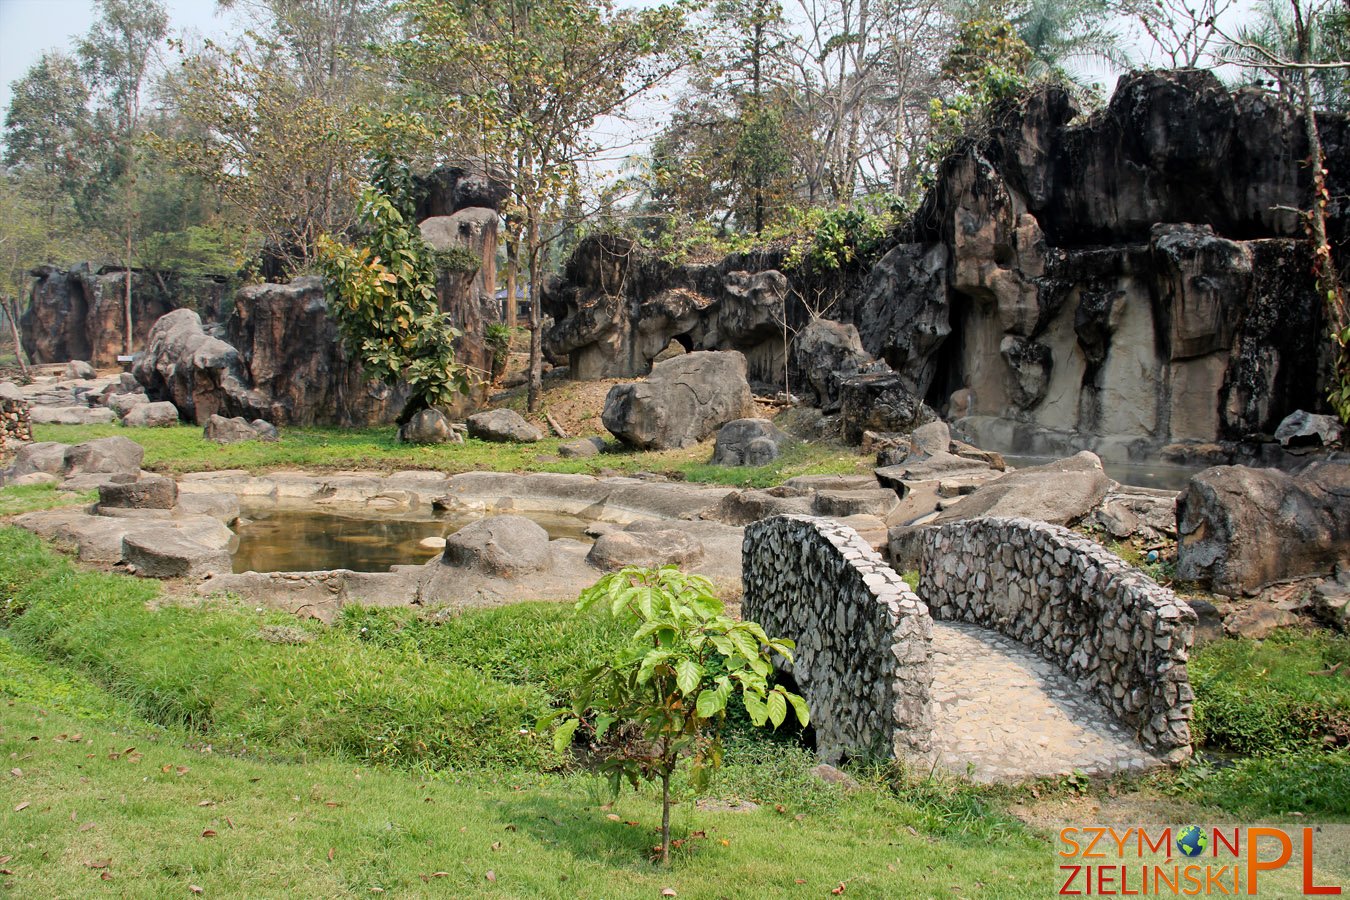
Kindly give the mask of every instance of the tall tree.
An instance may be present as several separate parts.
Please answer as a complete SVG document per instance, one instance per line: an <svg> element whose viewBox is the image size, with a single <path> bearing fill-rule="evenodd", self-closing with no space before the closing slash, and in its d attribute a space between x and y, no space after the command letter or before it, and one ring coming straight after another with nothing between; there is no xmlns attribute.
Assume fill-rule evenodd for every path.
<svg viewBox="0 0 1350 900"><path fill-rule="evenodd" d="M12 98L4 120L4 163L9 169L11 185L39 203L51 224L72 206L72 199L79 195L90 163L88 148L91 125L87 108L89 89L75 61L64 53L45 53L20 79L11 84Z"/></svg>
<svg viewBox="0 0 1350 900"><path fill-rule="evenodd" d="M542 379L541 308L539 294L549 245L560 232L549 233L551 214L580 191L584 166L595 160L601 150L592 132L599 118L622 114L628 105L685 63L685 10L679 6L661 6L639 11L615 11L607 0L409 0L402 6L407 20L405 38L390 48L408 99L420 108L425 131L450 155L468 156L505 179L511 189L513 210L522 223L521 247L530 273L530 354L528 408L538 409Z"/></svg>
<svg viewBox="0 0 1350 900"><path fill-rule="evenodd" d="M119 231L121 238L115 250L125 270L124 293L124 345L127 355L133 352L133 299L132 295L138 172L137 140L142 136L142 101L153 58L167 34L169 16L159 0L95 0L97 17L86 36L79 42L78 53L97 102L98 128L111 139L103 156L103 173L96 186L107 191L100 206L105 227Z"/></svg>

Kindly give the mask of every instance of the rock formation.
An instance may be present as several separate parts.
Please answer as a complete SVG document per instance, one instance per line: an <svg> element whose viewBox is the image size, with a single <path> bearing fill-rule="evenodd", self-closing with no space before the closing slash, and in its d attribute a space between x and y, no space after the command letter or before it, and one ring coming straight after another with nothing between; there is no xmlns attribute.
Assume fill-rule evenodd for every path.
<svg viewBox="0 0 1350 900"><path fill-rule="evenodd" d="M600 237L583 242L546 296L555 323L546 346L578 379L640 374L673 338L689 349L738 349L746 353L754 381L782 384L783 318L798 333L792 344L789 385L829 410L837 401L834 385L876 357L895 371L900 386L959 424L958 433L980 446L1035 455L1056 455L1088 448L1114 461L1177 451L1171 447L1269 436L1294 409L1323 410L1327 340L1297 209L1306 205L1309 187L1302 126L1275 98L1253 88L1229 93L1209 71L1128 73L1106 108L1084 119L1066 91L1048 87L1002 115L989 134L952 154L915 217L897 233L895 245L856 283L842 276L830 334L808 324L801 298L814 296L814 288L775 251L734 255L716 263L671 265L621 239ZM1332 194L1350 189L1350 126L1344 116L1327 115L1322 122ZM1339 243L1350 236L1345 220L1333 215L1332 232ZM861 346L850 346L846 326L856 326Z"/></svg>
<svg viewBox="0 0 1350 900"><path fill-rule="evenodd" d="M117 356L125 352L125 270L108 267L96 269L87 262L64 269L46 265L35 268L30 306L20 319L21 342L31 361L38 364L86 359L96 366L114 366ZM132 279L133 346L142 348L154 323L167 312L184 307L198 310L208 321L216 318L229 288L225 277L190 277L171 272L136 270Z"/></svg>
<svg viewBox="0 0 1350 900"><path fill-rule="evenodd" d="M658 363L646 381L616 385L609 391L602 415L604 426L623 442L642 449L670 449L690 446L707 438L728 422L753 416L754 403L746 376L746 360L740 353L729 351L689 353Z"/></svg>

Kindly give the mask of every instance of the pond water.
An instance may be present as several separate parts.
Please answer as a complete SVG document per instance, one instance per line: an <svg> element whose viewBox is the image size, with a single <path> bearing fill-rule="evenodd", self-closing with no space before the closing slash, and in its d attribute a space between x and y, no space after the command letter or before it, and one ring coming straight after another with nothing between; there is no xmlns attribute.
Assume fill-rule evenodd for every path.
<svg viewBox="0 0 1350 900"><path fill-rule="evenodd" d="M1108 476L1121 484L1149 488L1177 491L1183 491L1192 476L1206 466L1180 466L1163 463L1136 463L1122 464L1103 462L1104 468ZM1056 457L1019 456L1005 455L1005 461L1018 469L1042 465L1055 461Z"/></svg>
<svg viewBox="0 0 1350 900"><path fill-rule="evenodd" d="M394 515L357 517L312 510L244 509L243 516L247 521L235 527L240 542L233 559L233 572L279 572L345 569L362 572L384 572L394 565L426 563L441 551L420 546L420 542L429 537L446 537L483 515L465 514L415 518ZM521 513L544 527L552 539L567 538L590 542L584 531L591 521L560 513L531 512Z"/></svg>

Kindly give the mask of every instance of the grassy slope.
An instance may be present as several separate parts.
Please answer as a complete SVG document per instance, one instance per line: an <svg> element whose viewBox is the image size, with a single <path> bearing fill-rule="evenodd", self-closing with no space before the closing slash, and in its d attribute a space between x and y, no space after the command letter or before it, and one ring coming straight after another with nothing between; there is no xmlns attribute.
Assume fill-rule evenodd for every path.
<svg viewBox="0 0 1350 900"><path fill-rule="evenodd" d="M397 443L394 427L368 429L286 428L279 443L251 442L222 446L203 440L200 428L191 426L130 430L115 426L35 426L36 440L74 443L114 435L129 436L145 447L145 468L170 473L239 468L260 471L281 468L335 469L432 469L454 472L481 470L598 474L602 472L658 472L699 481L748 486L770 486L798 474L855 473L864 459L849 450L807 443L794 444L778 461L765 467L737 468L709 465L711 443L679 450L648 453L622 449L613 441L610 450L590 459L560 459L557 454L560 439L550 437L533 444L499 444L470 439L461 445L415 446Z"/></svg>

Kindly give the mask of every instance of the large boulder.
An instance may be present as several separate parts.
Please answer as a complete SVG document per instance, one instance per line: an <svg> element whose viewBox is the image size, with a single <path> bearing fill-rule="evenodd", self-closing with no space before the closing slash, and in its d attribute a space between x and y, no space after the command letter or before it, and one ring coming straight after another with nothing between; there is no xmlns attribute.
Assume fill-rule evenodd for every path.
<svg viewBox="0 0 1350 900"><path fill-rule="evenodd" d="M906 386L906 380L893 372L855 376L844 380L841 385L841 421L845 440L852 444L860 444L865 431L907 433L938 418L936 413Z"/></svg>
<svg viewBox="0 0 1350 900"><path fill-rule="evenodd" d="M1334 416L1313 414L1303 410L1297 410L1282 420L1273 437L1285 447L1313 447L1329 445L1340 441L1342 437L1342 427L1340 421Z"/></svg>
<svg viewBox="0 0 1350 900"><path fill-rule="evenodd" d="M663 450L689 446L704 440L728 421L753 416L754 404L747 378L746 360L742 353L701 351L681 355L656 364L646 381L613 386L608 394L602 416L604 426L623 442L639 448Z"/></svg>
<svg viewBox="0 0 1350 900"><path fill-rule="evenodd" d="M1026 518L1058 525L1069 525L1077 522L1099 505L1105 497L1110 483L1099 458L1091 452L1083 451L1070 458L1011 472L985 483L959 503L944 511L933 521L934 525L983 517Z"/></svg>
<svg viewBox="0 0 1350 900"><path fill-rule="evenodd" d="M1296 476L1276 470L1223 465L1202 471L1193 477L1177 502L1178 546L1177 579L1196 582L1216 593L1232 596L1253 593L1272 582L1295 577L1332 573L1339 561L1350 558L1350 464L1315 463Z"/></svg>
<svg viewBox="0 0 1350 900"><path fill-rule="evenodd" d="M123 416L122 425L129 427L164 427L178 424L179 420L178 409L171 403L166 401L142 403L135 405ZM123 396L136 396L134 395L119 395Z"/></svg>
<svg viewBox="0 0 1350 900"><path fill-rule="evenodd" d="M256 440L276 440L275 436L256 426L243 417L228 418L214 414L208 421L203 430L204 439L220 444L230 444ZM266 421L261 424L267 425Z"/></svg>
<svg viewBox="0 0 1350 900"><path fill-rule="evenodd" d="M479 520L461 529L447 539L442 558L442 564L493 576L510 577L539 571L548 567L552 560L548 533L536 523L525 517L513 515L498 515Z"/></svg>
<svg viewBox="0 0 1350 900"><path fill-rule="evenodd" d="M125 425L125 416L138 406L151 403L150 399L147 394L142 391L137 392L115 393L108 396L105 400L105 405L115 413L123 418ZM179 418L175 407L175 419Z"/></svg>
<svg viewBox="0 0 1350 900"><path fill-rule="evenodd" d="M260 416L266 414L271 405L266 397L251 388L248 371L235 347L205 332L199 314L183 308L162 317L151 330L145 352L136 362L133 373L151 397L173 403L183 417L198 424L205 424L213 415L238 416Z"/></svg>
<svg viewBox="0 0 1350 900"><path fill-rule="evenodd" d="M43 441L31 443L20 446L10 467L6 473L6 479L11 482L15 479L38 473L46 474L59 477L65 473L65 457L69 446L58 442Z"/></svg>
<svg viewBox="0 0 1350 900"><path fill-rule="evenodd" d="M586 557L591 565L606 571L615 571L626 566L635 566L651 568L667 565L687 566L696 564L702 560L704 552L701 542L691 535L665 523L653 522L638 522L623 530L600 535Z"/></svg>
<svg viewBox="0 0 1350 900"><path fill-rule="evenodd" d="M748 418L731 421L718 430L712 461L713 465L738 466L760 466L769 464L778 457L780 446L788 440L788 436L774 425L770 420L759 418Z"/></svg>
<svg viewBox="0 0 1350 900"><path fill-rule="evenodd" d="M135 475L139 473L144 454L144 447L124 437L116 436L97 439L69 447L64 454L63 474L71 476L101 474Z"/></svg>
<svg viewBox="0 0 1350 900"><path fill-rule="evenodd" d="M840 402L840 386L843 380L866 371L876 362L864 349L856 327L824 319L814 319L796 335L792 343L790 381L794 390L809 391L815 395L816 405L828 412L836 411Z"/></svg>
<svg viewBox="0 0 1350 900"><path fill-rule="evenodd" d="M398 438L400 442L423 445L447 443L463 443L463 437L453 429L451 423L444 413L437 409L427 408L416 413L399 429Z"/></svg>
<svg viewBox="0 0 1350 900"><path fill-rule="evenodd" d="M509 409L495 409L468 416L467 425L469 436L492 442L507 442L530 443L543 439L543 432L514 411Z"/></svg>
<svg viewBox="0 0 1350 900"><path fill-rule="evenodd" d="M122 539L122 559L138 575L159 578L199 578L232 571L232 560L229 545L232 534L223 524L213 519L202 519L200 524L193 522L191 526L167 526L131 529Z"/></svg>
<svg viewBox="0 0 1350 900"><path fill-rule="evenodd" d="M63 373L63 377L67 380L92 380L97 378L97 373L93 366L88 362L83 360L72 360L66 363Z"/></svg>

